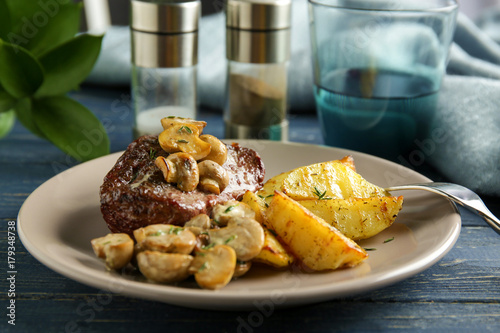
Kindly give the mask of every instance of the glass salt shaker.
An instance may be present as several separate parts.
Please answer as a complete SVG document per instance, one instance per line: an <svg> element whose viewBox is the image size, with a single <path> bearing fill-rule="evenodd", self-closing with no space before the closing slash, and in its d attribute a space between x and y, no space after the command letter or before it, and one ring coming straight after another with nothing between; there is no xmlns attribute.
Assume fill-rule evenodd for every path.
<svg viewBox="0 0 500 333"><path fill-rule="evenodd" d="M265 139L272 140L288 140L287 99L287 72L290 55L290 24L291 0L228 0L226 11L226 53L228 65L226 95L226 103L224 111L225 133L225 138Z"/></svg>
<svg viewBox="0 0 500 333"><path fill-rule="evenodd" d="M150 134L159 134L162 130L160 119L169 116L176 116L196 119L198 106L197 95L197 77L198 29L201 1L147 0L131 0L131 37L132 59L132 79L131 86L132 100L135 113L134 137Z"/></svg>

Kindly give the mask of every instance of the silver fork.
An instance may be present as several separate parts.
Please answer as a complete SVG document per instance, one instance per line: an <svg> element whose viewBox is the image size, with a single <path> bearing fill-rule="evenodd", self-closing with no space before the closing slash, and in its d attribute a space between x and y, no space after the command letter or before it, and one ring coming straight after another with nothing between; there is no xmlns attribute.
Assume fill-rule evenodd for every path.
<svg viewBox="0 0 500 333"><path fill-rule="evenodd" d="M471 190L463 186L451 183L435 182L425 183L402 185L387 187L386 191L411 190L424 190L439 194L470 210L484 218L487 223L500 235L500 220L492 214L478 195Z"/></svg>

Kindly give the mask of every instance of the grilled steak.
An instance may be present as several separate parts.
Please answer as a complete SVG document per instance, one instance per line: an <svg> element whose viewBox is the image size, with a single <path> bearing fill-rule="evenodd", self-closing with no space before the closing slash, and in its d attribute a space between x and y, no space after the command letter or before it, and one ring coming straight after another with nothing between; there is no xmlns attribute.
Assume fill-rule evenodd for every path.
<svg viewBox="0 0 500 333"><path fill-rule="evenodd" d="M154 161L157 156L169 156L159 145L157 136L144 136L131 143L112 169L108 172L100 189L101 211L109 229L113 232L121 232L131 234L135 229L152 224L167 224L182 225L191 218L201 213L210 214L213 206L231 199L240 199L247 190L256 191L262 187L265 172L263 163L258 154L254 151L236 144L228 145L227 161L223 165L230 175L230 184L218 195L203 192L197 189L190 192L184 192L178 189L175 184L167 183L164 179L162 173L155 165Z"/></svg>

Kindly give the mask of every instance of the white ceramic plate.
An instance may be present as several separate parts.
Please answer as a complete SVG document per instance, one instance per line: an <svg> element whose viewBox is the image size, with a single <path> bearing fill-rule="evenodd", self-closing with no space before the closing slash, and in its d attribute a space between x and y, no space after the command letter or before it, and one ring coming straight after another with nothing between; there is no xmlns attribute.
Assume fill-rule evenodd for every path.
<svg viewBox="0 0 500 333"><path fill-rule="evenodd" d="M84 163L60 173L43 184L28 197L19 212L18 221L19 236L27 250L41 262L58 273L77 281L106 291L188 307L212 309L257 309L261 306L289 306L317 302L360 293L389 285L409 277L433 265L452 248L460 233L461 220L455 206L445 199L433 194L415 191L398 193L405 195L404 207L395 224L375 237L361 242L361 247L377 249L369 252L370 257L358 267L314 274L288 271L275 271L267 268L255 267L246 275L218 291L200 290L192 281L176 286L147 283L137 274L108 272L102 261L95 257L90 245L90 239L105 235L108 231L99 209L99 188L105 175L113 166L121 153L111 155ZM426 177L394 163L369 155L329 147L301 144L259 141L239 141L242 145L255 149L264 160L267 178L296 167L319 162L337 159L349 154L354 156L358 172L369 181L381 186L429 181ZM389 238L395 238L391 242L383 243Z"/></svg>

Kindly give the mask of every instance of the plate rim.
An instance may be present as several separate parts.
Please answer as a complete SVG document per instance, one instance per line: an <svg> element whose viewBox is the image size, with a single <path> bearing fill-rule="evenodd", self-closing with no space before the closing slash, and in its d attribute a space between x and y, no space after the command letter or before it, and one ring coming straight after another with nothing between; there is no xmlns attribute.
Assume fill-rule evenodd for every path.
<svg viewBox="0 0 500 333"><path fill-rule="evenodd" d="M110 159L118 159L124 151L119 151L74 166L46 180L31 193L22 204L17 217L18 236L28 252L41 263L52 270L79 283L103 290L108 290L113 293L193 308L208 309L237 310L256 308L253 303L258 299L269 299L271 290L265 289L245 294L224 292L224 289L217 291L184 288L168 285L160 285L170 294L176 297L188 297L180 301L174 301L142 294L141 291L155 291L159 285L129 280L119 276L119 273L98 274L92 278L91 269L87 273L61 266L60 262L38 250L37 246L32 242L23 227L22 216L35 195L56 178L66 175L78 169ZM335 281L333 289L322 286L313 286L287 294L288 298L284 306L291 306L307 304L358 294L385 287L406 279L432 266L449 252L453 247L459 236L461 228L461 218L459 210L454 203L449 202L451 209L450 215L455 215L456 219L453 230L449 230L449 237L432 254L422 258L413 258L412 263L393 270L389 273L384 271L366 275L352 280L342 281ZM431 181L429 178L409 168L373 155L346 149L305 143L261 140L222 140L228 142L237 142L243 145L250 143L304 147L314 147L349 154L364 155L369 158L374 158L382 163L389 163L394 166L406 168L416 175ZM130 284L134 287L124 292L121 288L110 287L115 283L119 285L124 284ZM353 280L360 282L370 281L355 290L351 287ZM193 304L190 298L196 298L197 304ZM225 300L224 305L216 302L221 300ZM312 294L315 300L309 300ZM309 296L305 300L303 296ZM343 291L338 288L343 287Z"/></svg>

